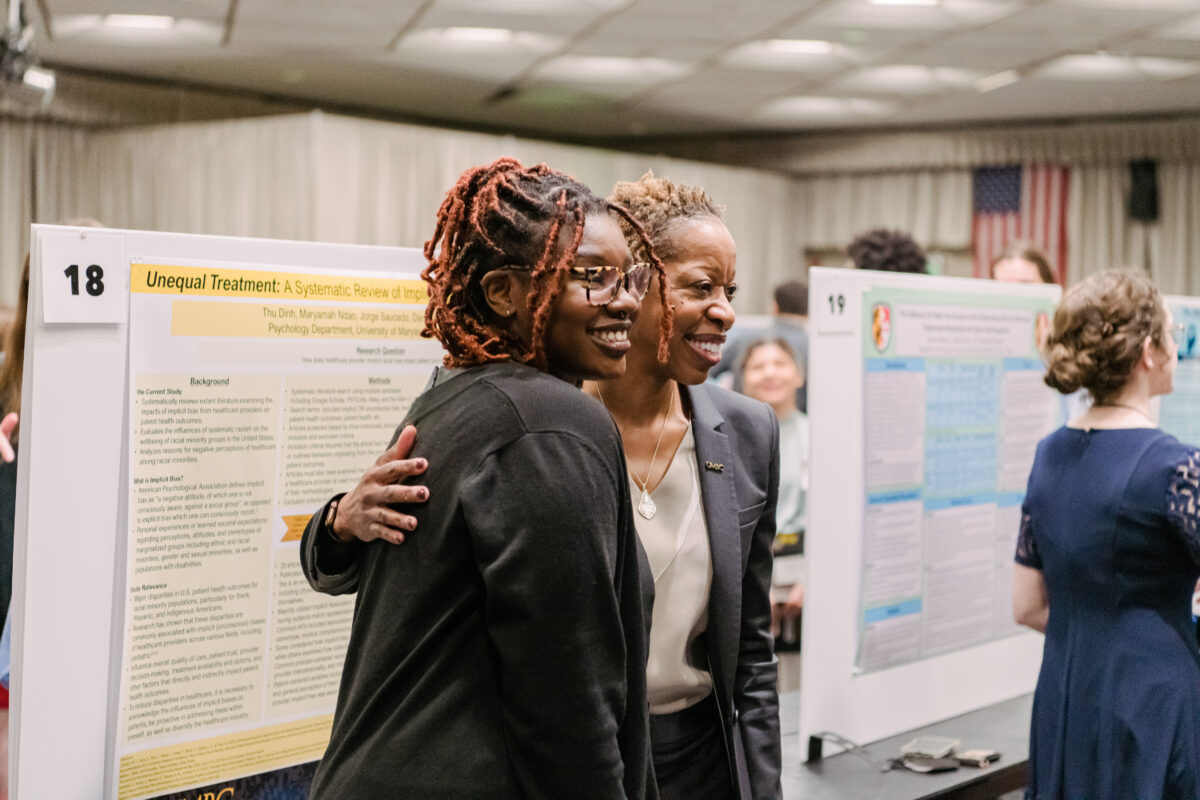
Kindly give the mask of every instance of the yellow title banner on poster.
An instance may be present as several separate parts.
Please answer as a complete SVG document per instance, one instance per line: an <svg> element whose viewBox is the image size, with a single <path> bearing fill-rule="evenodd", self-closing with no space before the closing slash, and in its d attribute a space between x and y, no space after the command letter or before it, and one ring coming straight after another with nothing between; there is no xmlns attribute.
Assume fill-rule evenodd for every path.
<svg viewBox="0 0 1200 800"><path fill-rule="evenodd" d="M324 752L332 730L333 714L139 752L121 758L118 794L119 800L150 795L157 795L181 788L216 783L224 779L259 773L320 759Z"/></svg>
<svg viewBox="0 0 1200 800"><path fill-rule="evenodd" d="M343 302L426 304L428 297L426 284L420 280L373 278L327 274L316 274L136 263L132 267L131 288L132 293L173 294L196 296L296 300L330 300Z"/></svg>
<svg viewBox="0 0 1200 800"><path fill-rule="evenodd" d="M336 307L192 301L181 300L172 302L171 334L175 336L217 336L251 338L355 339L418 340L424 323L424 311L411 309L345 308Z"/></svg>

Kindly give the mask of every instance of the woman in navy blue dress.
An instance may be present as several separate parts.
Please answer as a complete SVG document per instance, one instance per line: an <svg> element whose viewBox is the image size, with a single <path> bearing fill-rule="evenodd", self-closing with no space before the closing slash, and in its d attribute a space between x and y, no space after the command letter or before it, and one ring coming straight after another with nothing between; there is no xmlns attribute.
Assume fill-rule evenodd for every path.
<svg viewBox="0 0 1200 800"><path fill-rule="evenodd" d="M1146 275L1111 270L1093 276L1067 292L1054 318L1054 329L1047 346L1047 384L1066 394L1084 387L1095 401L1090 409L1040 442L1028 486L1016 556L1013 610L1018 622L1045 632L1044 656L1034 701L1027 799L1157 800L1200 797L1200 661L1191 620L1190 600L1200 567L1200 512L1196 506L1200 477L1200 452L1157 429L1150 415L1150 398L1173 390L1178 333L1163 299Z"/></svg>

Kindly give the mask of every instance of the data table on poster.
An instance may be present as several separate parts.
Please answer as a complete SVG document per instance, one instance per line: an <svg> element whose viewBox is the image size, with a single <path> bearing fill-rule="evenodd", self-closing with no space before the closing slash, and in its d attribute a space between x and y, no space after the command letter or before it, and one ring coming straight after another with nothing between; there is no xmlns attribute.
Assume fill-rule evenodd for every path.
<svg viewBox="0 0 1200 800"><path fill-rule="evenodd" d="M1057 411L1056 397L1043 383L1037 341L1053 307L1047 299L973 294L924 293L919 290L881 287L868 290L863 297L865 475L864 522L856 667L862 674L988 642L1018 632L1011 618L1011 567L1023 497L1037 442L1053 428Z"/></svg>

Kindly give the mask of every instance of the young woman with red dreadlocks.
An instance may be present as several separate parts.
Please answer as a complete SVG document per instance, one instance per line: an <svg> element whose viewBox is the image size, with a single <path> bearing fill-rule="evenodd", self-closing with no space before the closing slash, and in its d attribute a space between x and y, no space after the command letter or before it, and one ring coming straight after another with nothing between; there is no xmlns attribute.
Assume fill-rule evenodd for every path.
<svg viewBox="0 0 1200 800"><path fill-rule="evenodd" d="M649 640L648 692L655 777L662 800L770 800L781 796L781 765L776 665L771 634L770 578L779 474L779 428L768 405L704 383L736 315L731 304L736 288L736 249L719 209L704 190L648 175L636 182L618 184L611 199L629 213L620 219L633 254L663 266L654 272L655 291L629 332L631 347L625 372L590 385L587 390L605 404L619 428L628 460L629 496L638 513L634 518L654 584L653 624ZM393 510L386 537L397 543L412 526ZM435 470L453 452L434 453Z"/></svg>
<svg viewBox="0 0 1200 800"><path fill-rule="evenodd" d="M658 261L648 246L648 263L634 264L618 219L639 229L626 212L560 172L503 159L465 173L440 208L436 230L425 248L429 294L425 332L443 343L445 366L413 404L400 431L408 443L420 429L412 456L437 452L437 465L421 487L399 485L397 473L420 471L398 457L409 445L396 443L351 492L333 499L311 520L302 540L301 562L314 589L331 593L359 593L329 745L313 781L313 798L598 798L654 798L647 738L645 569L632 521L630 494L618 432L601 406L578 390L582 380L616 378L624 372L630 329ZM387 505L415 499L424 502L408 508L422 528L407 548L391 547L408 523Z"/></svg>

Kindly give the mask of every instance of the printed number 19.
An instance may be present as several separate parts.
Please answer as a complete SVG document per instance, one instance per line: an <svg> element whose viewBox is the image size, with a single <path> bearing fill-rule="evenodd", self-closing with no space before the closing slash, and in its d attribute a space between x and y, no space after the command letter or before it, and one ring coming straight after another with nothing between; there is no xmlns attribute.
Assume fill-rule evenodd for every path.
<svg viewBox="0 0 1200 800"><path fill-rule="evenodd" d="M90 296L96 297L102 294L104 290L103 277L103 268L94 264L87 267L85 275L87 279L85 289ZM72 264L63 272L70 280L72 295L79 295L79 268L78 264Z"/></svg>
<svg viewBox="0 0 1200 800"><path fill-rule="evenodd" d="M844 313L846 301L844 294L839 294L835 295L832 294L827 297L830 307L830 313L834 315Z"/></svg>

